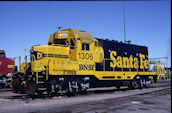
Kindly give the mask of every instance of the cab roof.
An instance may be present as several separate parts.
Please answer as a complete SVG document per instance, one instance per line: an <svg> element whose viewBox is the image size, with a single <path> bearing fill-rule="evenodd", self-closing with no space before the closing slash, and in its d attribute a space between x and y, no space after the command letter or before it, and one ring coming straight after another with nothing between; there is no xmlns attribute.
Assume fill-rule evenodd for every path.
<svg viewBox="0 0 172 113"><path fill-rule="evenodd" d="M68 29L60 30L56 32L53 34L51 34L49 39L48 44L51 42L52 44L53 40L58 39L63 39L61 38L65 39L70 38L71 35L72 37L73 38L81 40L81 42L86 43L91 43L95 40L97 40L93 38L91 34L84 31L79 30L70 28ZM57 34L61 34L59 33L68 33L69 34L68 37L61 37L59 38Z"/></svg>

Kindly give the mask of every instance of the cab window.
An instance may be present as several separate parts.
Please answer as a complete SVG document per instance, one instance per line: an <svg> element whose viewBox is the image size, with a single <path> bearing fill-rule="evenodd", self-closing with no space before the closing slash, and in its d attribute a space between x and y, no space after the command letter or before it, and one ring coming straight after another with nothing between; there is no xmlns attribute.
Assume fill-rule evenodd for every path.
<svg viewBox="0 0 172 113"><path fill-rule="evenodd" d="M95 46L98 46L98 41L95 41Z"/></svg>
<svg viewBox="0 0 172 113"><path fill-rule="evenodd" d="M4 54L0 54L0 58L4 58L6 56Z"/></svg>
<svg viewBox="0 0 172 113"><path fill-rule="evenodd" d="M82 50L89 51L90 49L89 44L82 43Z"/></svg>
<svg viewBox="0 0 172 113"><path fill-rule="evenodd" d="M67 39L55 39L54 42L54 44L64 45L68 46L69 45L68 41L65 40Z"/></svg>
<svg viewBox="0 0 172 113"><path fill-rule="evenodd" d="M86 50L89 51L89 44L86 44Z"/></svg>
<svg viewBox="0 0 172 113"><path fill-rule="evenodd" d="M85 50L85 47L83 46L85 46L82 42L82 50Z"/></svg>
<svg viewBox="0 0 172 113"><path fill-rule="evenodd" d="M74 49L75 47L75 39L73 37L70 41L71 49Z"/></svg>

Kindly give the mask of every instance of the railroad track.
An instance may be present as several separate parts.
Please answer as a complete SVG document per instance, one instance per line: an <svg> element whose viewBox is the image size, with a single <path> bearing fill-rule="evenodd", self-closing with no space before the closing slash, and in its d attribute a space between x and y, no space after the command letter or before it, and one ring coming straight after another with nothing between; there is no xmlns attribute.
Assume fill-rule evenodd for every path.
<svg viewBox="0 0 172 113"><path fill-rule="evenodd" d="M12 88L2 88L1 90L0 88L0 93L6 91L12 91Z"/></svg>
<svg viewBox="0 0 172 113"><path fill-rule="evenodd" d="M136 90L131 90L127 87L123 87L120 89L119 90L114 87L106 87L102 88L92 88L88 90L86 95L91 95L95 94L97 95L106 93L104 94L114 94L112 93L117 94L123 92L123 93L126 92L130 91L134 91ZM12 92L12 89L8 88L4 89L0 89L0 98L3 99L1 98L6 99L23 99L21 100L25 99L32 98L26 94L17 94ZM171 86L171 81L160 81L156 84L152 84L149 88L146 88L145 90L157 88L162 88L166 87L167 89L172 87L167 87L170 86ZM42 97L40 98L53 98L45 95ZM59 96L63 96L61 97L64 98L67 96L65 94L63 94ZM37 99L35 98L39 98L41 97L37 97L37 96L33 98ZM86 96L84 95L76 95L79 96ZM55 97L58 97L59 95L57 96L56 94ZM166 90L164 89L159 89L162 90ZM138 90L140 89L135 89Z"/></svg>
<svg viewBox="0 0 172 113"><path fill-rule="evenodd" d="M82 107L81 110L86 110L85 105L89 105L91 106L87 108L97 106L99 103L100 105L97 109L100 109L100 106L106 106L108 106L104 104L108 103L108 104L111 108L116 107L110 102L116 102L118 99L117 107L119 105L118 103L122 100L124 101L122 102L132 101L137 98L139 98L138 101L144 97L146 97L150 95L154 95L151 97L155 97L158 93L160 95L165 94L169 94L170 91L171 93L171 81L166 83L166 82L162 84L161 83L153 84L151 88L141 89L132 90L128 90L128 88L124 87L123 86L121 90L118 90L114 88L105 88L104 92L103 93L103 88L91 89L89 90L87 95L78 95L70 98L65 95L61 96L56 96L50 97L46 96L43 98L37 98L33 99L31 98L27 95L20 94L16 94L12 93L12 91L1 92L0 95L0 104L1 108L0 113L6 111L5 113L11 113L9 112L18 113L32 113L30 112L36 113L40 111L40 108L42 111L46 110L50 110L50 111L54 109L54 111L50 113L60 113L64 112L63 109L66 110L67 108L70 112L71 111L75 110L75 107L73 110L73 106L76 106L76 109ZM6 106L11 106L9 110L9 107ZM6 93L9 95L4 95ZM58 110L62 112L57 112ZM57 107L57 109L54 108ZM90 104L92 103L93 105ZM46 112L41 112L44 113Z"/></svg>

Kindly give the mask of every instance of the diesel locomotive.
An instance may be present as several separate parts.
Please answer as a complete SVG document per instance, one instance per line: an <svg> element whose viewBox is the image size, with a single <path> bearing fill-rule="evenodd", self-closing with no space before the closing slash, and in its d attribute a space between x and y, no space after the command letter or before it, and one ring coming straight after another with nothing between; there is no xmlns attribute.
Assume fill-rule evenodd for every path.
<svg viewBox="0 0 172 113"><path fill-rule="evenodd" d="M13 77L13 84L14 92L20 92L32 95L45 93L52 94L66 93L69 95L74 95L77 93L84 93L90 88L103 87L107 87L116 86L118 89L122 86L127 86L131 89L149 87L153 80L155 83L157 79L157 73L150 71L150 68L148 56L148 47L144 46L137 45L110 40L106 40L97 38L93 38L91 34L80 30L72 29L67 29L63 30L60 30L51 35L48 41L48 45L41 46L39 45L30 47L30 62L25 63L22 69L25 70L16 73Z"/></svg>
<svg viewBox="0 0 172 113"><path fill-rule="evenodd" d="M11 78L14 73L13 66L14 68L15 63L13 59L7 58L4 50L0 50L0 88L9 87L11 86Z"/></svg>

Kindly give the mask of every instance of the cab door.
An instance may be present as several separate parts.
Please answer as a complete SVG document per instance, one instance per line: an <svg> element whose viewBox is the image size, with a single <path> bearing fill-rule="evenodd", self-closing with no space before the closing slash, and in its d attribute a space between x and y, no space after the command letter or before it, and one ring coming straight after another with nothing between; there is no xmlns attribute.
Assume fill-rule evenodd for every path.
<svg viewBox="0 0 172 113"><path fill-rule="evenodd" d="M76 60L76 42L75 38L71 38L73 39L70 39L70 60Z"/></svg>

